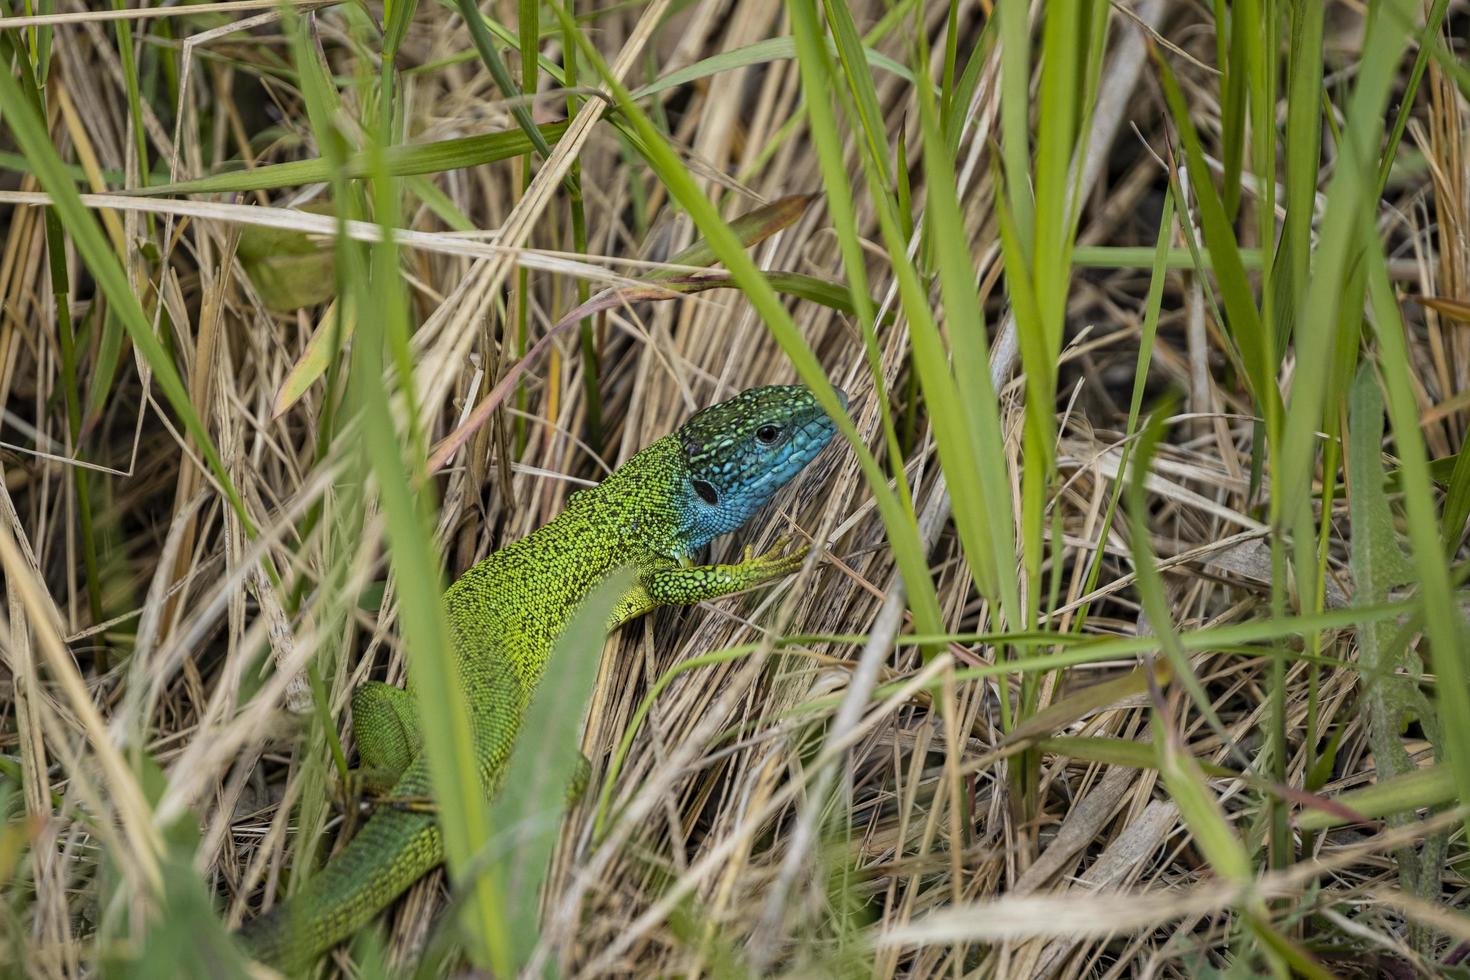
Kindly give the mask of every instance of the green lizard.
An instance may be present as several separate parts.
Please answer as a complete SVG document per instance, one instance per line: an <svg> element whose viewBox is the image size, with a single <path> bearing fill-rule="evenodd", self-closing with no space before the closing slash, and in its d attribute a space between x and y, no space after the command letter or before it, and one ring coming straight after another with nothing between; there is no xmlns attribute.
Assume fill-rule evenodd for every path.
<svg viewBox="0 0 1470 980"><path fill-rule="evenodd" d="M610 629L663 605L688 605L766 583L798 568L806 548L787 551L782 543L765 554L727 565L693 565L694 554L716 537L739 528L831 440L836 427L802 385L754 388L696 414L674 433L640 451L597 486L573 493L559 516L525 538L485 558L462 575L444 594L459 672L470 711L481 780L486 793L494 795L503 776L523 713L539 682L556 639L575 608L605 576L622 565L636 569L636 582L615 608ZM346 847L287 902L241 928L250 954L289 972L304 971L321 952L354 933L443 858L440 830L431 811L382 807L368 821ZM427 764L420 755L416 705L410 691L371 681L353 694L352 709L364 784L388 788L389 799L422 801L432 794Z"/></svg>

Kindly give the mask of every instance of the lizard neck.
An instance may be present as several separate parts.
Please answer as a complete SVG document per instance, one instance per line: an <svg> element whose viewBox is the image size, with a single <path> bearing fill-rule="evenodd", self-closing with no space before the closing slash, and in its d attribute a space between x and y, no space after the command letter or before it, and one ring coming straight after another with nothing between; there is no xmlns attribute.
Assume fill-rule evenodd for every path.
<svg viewBox="0 0 1470 980"><path fill-rule="evenodd" d="M688 528L687 510L678 501L679 488L689 486L682 451L676 440L662 438L634 456L599 485L571 494L563 513L528 536L492 554L467 571L446 592L446 606L461 656L470 658L507 657L527 694L539 679L555 640L571 613L610 571L628 563L641 570L686 560L702 542Z"/></svg>
<svg viewBox="0 0 1470 980"><path fill-rule="evenodd" d="M688 560L714 536L702 525L700 509L692 505L693 496L685 454L677 439L671 436L659 439L632 457L597 486L572 496L564 516L578 515L583 511L615 540L625 562L644 553L681 562Z"/></svg>

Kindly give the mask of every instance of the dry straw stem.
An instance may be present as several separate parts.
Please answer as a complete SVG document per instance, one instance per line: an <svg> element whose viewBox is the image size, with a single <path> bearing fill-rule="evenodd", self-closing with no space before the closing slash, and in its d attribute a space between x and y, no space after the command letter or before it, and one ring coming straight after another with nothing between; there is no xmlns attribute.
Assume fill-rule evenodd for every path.
<svg viewBox="0 0 1470 980"><path fill-rule="evenodd" d="M25 28L145 20L198 15L206 10L189 6L144 7L72 11L48 14L0 17L0 30L14 30ZM286 6L305 11L336 4L343 0L212 0L207 9L209 14L229 14L258 10L266 10Z"/></svg>
<svg viewBox="0 0 1470 980"><path fill-rule="evenodd" d="M120 855L135 888L155 891L161 884L158 862L163 843L151 821L151 813L136 778L127 765L65 647L57 627L60 616L36 577L36 570L28 564L10 529L0 526L0 567L5 570L8 586L19 598L31 635L35 638L54 682L58 685L66 706L75 716L75 723L94 752L110 797L117 811L127 846ZM11 671L18 673L19 664L10 664Z"/></svg>
<svg viewBox="0 0 1470 980"><path fill-rule="evenodd" d="M918 945L968 940L991 941L1037 937L1095 938L1156 928L1175 920L1215 913L1254 899L1286 898L1296 895L1314 878L1353 865L1372 855L1386 853L1453 825L1464 813L1449 810L1417 825L1392 830L1292 871L1269 873L1243 885L1220 879L1190 889L1121 892L1101 890L1086 894L1008 897L990 903L944 909L910 925L881 934L876 941L879 945ZM1458 935L1470 928L1457 920L1450 928ZM1413 900L1397 894L1392 900L1406 904Z"/></svg>
<svg viewBox="0 0 1470 980"><path fill-rule="evenodd" d="M1137 440L1130 399L1180 388L1188 410L1171 419L1147 477L1144 525L1176 633L1268 620L1293 576L1272 562L1271 466L1253 480L1262 409L1242 378L1216 275L1193 270L1201 180L1239 185L1234 225L1255 303L1283 215L1321 208L1365 41L1361 3L1322 7L1328 118L1304 195L1294 172L1255 173L1250 66L1221 45L1212 5L1150 0L1113 5L1087 118L1087 151L1064 161L1084 257L1068 278L1043 516L1035 640L994 643L994 604L978 594L946 492L959 477L942 471L894 267L912 260L945 344L962 328L943 314L915 84L882 64L913 72L922 35L940 104L980 61L948 118L964 246L989 335L1003 447L991 465L1010 494L987 518L1022 522L1026 416L997 207L1008 202L1004 46L982 37L991 4L846 5L873 71L871 96L833 98L857 244L875 311L871 360L858 317L787 299L795 329L832 381L853 394L852 422L891 476L903 471L946 635L924 661L884 525L851 453L835 448L740 536L711 549L718 562L794 528L829 551L788 587L650 617L609 640L581 746L593 763L592 789L566 820L549 867L533 969L555 965L566 976L791 974L1176 977L1233 964L1280 968L1239 923L1242 892L1211 869L1149 757L1152 709L1134 659L966 679L965 669L1051 654L1073 639L1146 637L1132 526L1115 503ZM57 298L40 184L1 133L0 321L4 505L0 755L0 845L20 805L39 822L18 875L0 879L27 971L52 978L96 973L99 936L140 935L147 918L106 890L114 872L144 893L158 881L179 817L202 831L186 855L233 922L256 914L358 819L334 807L327 738L290 709L315 702L300 669L318 663L325 713L351 759L350 691L365 679L403 680L395 582L385 582L382 515L350 512L359 432L339 418L329 370L276 418L276 397L324 319L322 309L270 310L230 238L252 224L335 241L337 222L307 210L335 192L317 183L184 198L131 193L171 181L322 157L272 1L122 8L60 0L41 17L0 18L0 31L49 56L46 130L173 363L244 506L235 514L127 343L72 245ZM1381 965L1438 967L1465 936L1466 848L1453 808L1384 833L1350 826L1288 833L1284 867L1268 867L1264 744L1279 709L1285 751L1274 780L1329 798L1376 783L1354 628L1335 628L1237 647L1193 649L1188 660L1227 738L1175 703L1177 745L1198 760L1228 825L1258 863L1251 887L1289 944ZM400 177L399 271L408 294L419 420L430 446L454 431L515 360L520 268L532 341L575 306L577 281L615 287L641 281L700 236L622 132L606 98L577 96L569 126L523 192L519 160ZM751 384L793 381L793 366L737 291L606 309L594 331L595 369L571 339L553 341L506 405L434 477L436 543L450 576L556 515L566 496L709 403ZM630 88L727 219L788 195L826 191L785 4L736 1L576 7L584 34ZM1470 424L1470 331L1452 317L1466 298L1470 115L1459 74L1429 58L1390 180L1367 200L1401 290L1434 301L1402 304L1409 399L1431 457L1454 461ZM517 130L448 5L418 3L397 54L391 107L400 146ZM380 126L382 70L361 5L295 3L342 100L336 124L354 151ZM1310 514L1324 586L1278 612L1355 609L1340 424L1311 419ZM1163 200L1181 145L1146 53L1150 39L1176 74L1203 151L1165 234L1156 335L1139 367ZM847 254L824 196L787 228L749 250L760 268L843 279ZM442 882L431 877L384 919L391 959L417 957L445 909ZM1038 147L1046 4L1022 10L1024 124ZM542 5L541 88L527 106L542 125L563 116L561 28ZM906 223L891 255L863 169L876 143ZM1399 851L1450 828L1434 880L1413 889L1400 880ZM1433 703L1437 667L1412 612L1392 632ZM1431 724L1389 733L1421 768L1443 753ZM576 164L584 196L586 246L578 246L562 178ZM66 391L58 330L63 309L75 330L78 391ZM1288 396L1305 371L1288 342L1269 382ZM1277 61L1273 136L1286 140L1287 72ZM83 554L99 558L103 619L91 616ZM601 400L604 440L589 445L588 371ZM77 476L86 469L96 535L83 539ZM1380 353L1374 334L1356 324L1338 353ZM1261 770L1241 779L1226 742L1242 746ZM1383 469L1397 481L1401 443L1389 429ZM1444 548L1454 572L1467 558L1462 530ZM483 6L515 39L517 9ZM888 407L901 449L891 464L881 408ZM1385 494L1402 533L1404 491L1395 481ZM377 225L349 223L348 239L377 244ZM73 440L65 407L75 395L86 417ZM960 363L954 376L968 391L985 367ZM1031 712L1003 729L999 698ZM1458 45L1464 15L1452 14L1441 36ZM600 80L582 66L577 93Z"/></svg>
<svg viewBox="0 0 1470 980"><path fill-rule="evenodd" d="M217 221L227 227L232 225L292 231L329 240L340 230L334 217L294 209L187 200L155 200L111 194L84 194L79 196L83 204L106 215L115 210ZM636 286L636 281L610 273L605 268L573 257L571 253L545 251L493 241L477 241L462 234L395 229L391 240L401 247L474 258L508 257L524 268L612 285ZM346 221L341 228L350 239L370 243L380 241L383 236L379 225L361 221ZM0 203L40 206L51 204L48 194L37 192L0 191ZM654 267L650 264L608 256L606 264L634 269Z"/></svg>

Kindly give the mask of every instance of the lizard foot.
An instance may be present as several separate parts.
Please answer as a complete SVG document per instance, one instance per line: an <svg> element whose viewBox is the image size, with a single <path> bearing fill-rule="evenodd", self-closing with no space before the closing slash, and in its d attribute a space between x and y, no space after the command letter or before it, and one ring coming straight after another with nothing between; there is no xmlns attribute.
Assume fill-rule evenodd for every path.
<svg viewBox="0 0 1470 980"><path fill-rule="evenodd" d="M747 544L740 567L754 574L762 581L787 575L799 569L809 550L809 545L801 544L792 549L794 538L789 535L781 535L771 548L759 555L755 555L753 547Z"/></svg>

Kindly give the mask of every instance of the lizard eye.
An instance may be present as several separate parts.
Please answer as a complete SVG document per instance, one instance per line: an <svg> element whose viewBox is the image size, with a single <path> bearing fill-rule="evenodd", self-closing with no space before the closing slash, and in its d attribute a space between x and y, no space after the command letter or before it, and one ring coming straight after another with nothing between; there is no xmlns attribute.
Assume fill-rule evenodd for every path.
<svg viewBox="0 0 1470 980"><path fill-rule="evenodd" d="M778 440L781 434L781 427L773 424L767 424L759 427L756 432L756 440L763 445L772 445Z"/></svg>
<svg viewBox="0 0 1470 980"><path fill-rule="evenodd" d="M692 485L697 494L703 501L711 506L717 506L719 502L719 496L717 491L713 485L706 481L697 479L692 481Z"/></svg>

